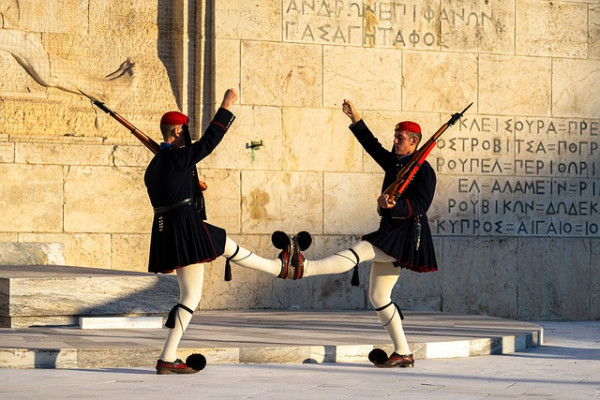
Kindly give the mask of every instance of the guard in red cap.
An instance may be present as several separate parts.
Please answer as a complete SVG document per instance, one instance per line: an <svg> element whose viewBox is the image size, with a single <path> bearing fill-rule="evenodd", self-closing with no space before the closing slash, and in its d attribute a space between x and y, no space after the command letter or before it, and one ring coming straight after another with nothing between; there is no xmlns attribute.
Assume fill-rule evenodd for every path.
<svg viewBox="0 0 600 400"><path fill-rule="evenodd" d="M355 269L352 284L359 285L357 268L359 263L371 260L369 295L371 303L394 344L394 351L389 357L382 349L375 349L369 354L369 358L376 366L385 368L414 366L414 358L407 341L402 326L403 316L400 307L391 300L392 291L400 275L401 268L417 272L429 272L438 270L431 233L426 214L433 200L436 184L436 176L429 163L425 161L411 183L398 199L392 198L385 194L378 197L378 207L381 217L379 229L363 236L361 241L351 248L320 260L313 261L303 259L302 255L295 255L294 260L303 260L298 268L302 270L304 277L341 273ZM395 127L394 145L392 151L385 149L370 131L350 101L344 99L342 111L351 119L350 129L368 154L381 166L385 173L382 188L382 192L395 181L399 170L409 161L421 140L421 128L417 123L409 121L400 122Z"/></svg>
<svg viewBox="0 0 600 400"><path fill-rule="evenodd" d="M228 89L219 109L200 140L192 144L188 128L189 118L179 111L169 111L161 117L160 126L164 141L158 152L148 165L144 178L150 200L154 210L149 260L149 272L160 273L176 272L180 293L179 301L170 312L165 325L170 328L156 367L157 374L188 374L198 372L207 362L201 354L193 354L184 362L177 357L177 347L201 299L204 274L204 264L222 256L238 265L281 277L283 271L288 269L289 258L265 259L237 245L222 228L207 223L202 194L195 165L216 148L235 119L229 108L237 98L237 93L232 89Z"/></svg>

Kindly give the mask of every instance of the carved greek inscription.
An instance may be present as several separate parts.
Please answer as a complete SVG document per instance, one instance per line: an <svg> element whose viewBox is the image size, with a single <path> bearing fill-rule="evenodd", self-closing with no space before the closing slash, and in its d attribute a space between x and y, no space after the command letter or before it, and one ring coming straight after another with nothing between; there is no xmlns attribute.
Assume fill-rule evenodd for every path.
<svg viewBox="0 0 600 400"><path fill-rule="evenodd" d="M482 30L488 29L492 31L503 24L497 18L491 5L484 5L482 9L472 10L463 7L455 8L444 8L433 2L381 0L283 0L283 41L376 47L429 48L433 46L445 46L440 36L441 26L445 25L480 35Z"/></svg>
<svg viewBox="0 0 600 400"><path fill-rule="evenodd" d="M436 172L452 183L450 189L444 196L445 207L432 220L433 233L443 235L523 236L600 237L600 120L538 119L517 119L497 117L472 116L463 118L447 135L439 140L430 160Z"/></svg>

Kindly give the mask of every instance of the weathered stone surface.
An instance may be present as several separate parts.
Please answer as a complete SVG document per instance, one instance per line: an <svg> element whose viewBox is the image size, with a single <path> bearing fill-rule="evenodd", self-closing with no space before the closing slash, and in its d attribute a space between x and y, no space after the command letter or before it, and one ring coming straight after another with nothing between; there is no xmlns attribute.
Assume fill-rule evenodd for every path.
<svg viewBox="0 0 600 400"><path fill-rule="evenodd" d="M15 147L14 143L0 142L0 163L10 163L14 162L15 154Z"/></svg>
<svg viewBox="0 0 600 400"><path fill-rule="evenodd" d="M66 232L100 232L133 233L149 232L151 228L152 211L143 182L143 171L139 168L72 167L67 174L65 183L64 228Z"/></svg>
<svg viewBox="0 0 600 400"><path fill-rule="evenodd" d="M22 28L28 31L41 32L64 33L78 33L87 27L87 19L83 16L87 15L87 5L79 0L62 0L59 2L54 2L38 4L34 7L20 7L18 12L19 24ZM73 14L73 18L61 18L65 13Z"/></svg>
<svg viewBox="0 0 600 400"><path fill-rule="evenodd" d="M240 203L241 199L241 172L237 170L205 169L201 167L203 163L200 163L198 171L199 171L200 179L208 185L207 189L204 193L208 223L224 228L230 234L240 233L242 226Z"/></svg>
<svg viewBox="0 0 600 400"><path fill-rule="evenodd" d="M596 320L600 319L600 263L597 261L600 260L600 240L594 239L590 241L591 243L591 276L590 280L591 284L590 315L590 319Z"/></svg>
<svg viewBox="0 0 600 400"><path fill-rule="evenodd" d="M551 100L552 66L549 59L537 58L526 58L506 56L482 56L480 60L479 79L479 112L488 114L529 115L545 116L551 113Z"/></svg>
<svg viewBox="0 0 600 400"><path fill-rule="evenodd" d="M324 81L324 106L329 107L335 107L338 114L344 99L355 99L360 102L360 107L366 109L395 110L401 107L400 101L402 93L402 53L387 50L354 48L335 46L324 49L324 65L323 69Z"/></svg>
<svg viewBox="0 0 600 400"><path fill-rule="evenodd" d="M55 264L78 265L76 266L111 269L110 255L112 250L111 245L111 238L109 234L85 234L81 233L75 234L44 234L22 233L18 239L22 242L55 243L60 244L63 251L63 261Z"/></svg>
<svg viewBox="0 0 600 400"><path fill-rule="evenodd" d="M370 268L370 263L360 263L359 268L359 278L361 282L361 287L351 286L352 270L346 273L308 277L300 281L290 282L286 287L287 304L292 305L297 309L364 309L368 301L365 289L368 285L368 279ZM353 236L320 236L314 235L311 247L303 253L307 259L314 260L324 258L351 247L359 241L359 237ZM310 296L305 295L310 292Z"/></svg>
<svg viewBox="0 0 600 400"><path fill-rule="evenodd" d="M256 107L238 106L234 111L236 119L222 141L212 154L199 164L199 168L206 168L256 170L281 170L283 152L282 145L285 141L282 137L282 113L279 108L271 107ZM255 143L256 147L251 146Z"/></svg>
<svg viewBox="0 0 600 400"><path fill-rule="evenodd" d="M361 235L376 230L379 224L379 217L377 213L377 198L379 194L381 185L381 178L379 174L340 174L327 173L324 177L324 222L323 233L328 234L344 234Z"/></svg>
<svg viewBox="0 0 600 400"><path fill-rule="evenodd" d="M241 267L232 262L232 281L224 281L225 258L220 257L216 260L205 265L204 291L202 300L199 308L204 310L215 309L242 309L265 308L280 308L285 307L284 281L268 274L259 271ZM245 249L244 256L248 250L266 259L275 259L279 251L272 246L270 235L250 235L246 234L242 236L233 235L232 239L241 247Z"/></svg>
<svg viewBox="0 0 600 400"><path fill-rule="evenodd" d="M215 8L215 36L218 38L234 38L269 41L279 41L281 36L280 30L281 22L281 2L276 2L268 0L253 0L241 2L237 0L223 0L218 2Z"/></svg>
<svg viewBox="0 0 600 400"><path fill-rule="evenodd" d="M111 234L110 249L110 268L116 270L142 272L148 272L148 267L150 240L150 234L137 235Z"/></svg>
<svg viewBox="0 0 600 400"><path fill-rule="evenodd" d="M76 368L80 367L77 361L80 356L77 349L47 349L49 350L40 349L33 351L26 349L22 350L4 349L0 351L0 364L5 365L12 365L17 368Z"/></svg>
<svg viewBox="0 0 600 400"><path fill-rule="evenodd" d="M248 234L267 233L283 229L289 232L297 232L301 230L306 230L310 232L318 232L322 229L323 215L323 201L322 197L323 183L321 174L314 172L298 172L290 173L284 172L242 171L242 196L241 200L242 212L242 231Z"/></svg>
<svg viewBox="0 0 600 400"><path fill-rule="evenodd" d="M14 160L18 163L35 164L79 165L101 165L105 166L109 164L113 149L108 146L102 146L78 144L50 143L17 143L15 151L16 155Z"/></svg>
<svg viewBox="0 0 600 400"><path fill-rule="evenodd" d="M532 0L516 1L516 21L515 26L516 52L520 55L545 56L580 58L587 57L587 4L580 4L568 2L540 2Z"/></svg>
<svg viewBox="0 0 600 400"><path fill-rule="evenodd" d="M589 6L589 42L588 55L590 58L599 59L600 57L600 6L596 6L591 4Z"/></svg>
<svg viewBox="0 0 600 400"><path fill-rule="evenodd" d="M312 107L322 107L322 52L317 46L284 44L269 42L244 42L242 45L241 61L242 69L242 99L244 103L249 104L277 106Z"/></svg>
<svg viewBox="0 0 600 400"><path fill-rule="evenodd" d="M51 265L64 264L65 260L64 255L64 247L58 243L0 243L0 265Z"/></svg>
<svg viewBox="0 0 600 400"><path fill-rule="evenodd" d="M0 231L9 232L24 232L35 231L58 232L62 229L63 221L62 201L63 185L63 174L62 167L56 166L33 166L9 164L0 164L0 175L2 179L2 188L0 195Z"/></svg>
<svg viewBox="0 0 600 400"><path fill-rule="evenodd" d="M2 317L10 319L26 318L32 324L37 319L39 324L43 324L44 318L63 317L67 318L82 315L149 315L166 313L177 299L179 293L175 276L147 274L134 272L104 271L99 269L58 266L20 265L22 266L1 266L0 271L2 308Z"/></svg>
<svg viewBox="0 0 600 400"><path fill-rule="evenodd" d="M354 137L347 129L348 119L338 110L283 108L282 162L284 171L359 171L361 167L361 146Z"/></svg>
<svg viewBox="0 0 600 400"><path fill-rule="evenodd" d="M154 156L154 154L147 148L138 142L133 145L116 145L111 148L110 159L110 164L119 167L125 166L126 167L142 167L146 168L149 163ZM160 141L162 140L156 139Z"/></svg>
<svg viewBox="0 0 600 400"><path fill-rule="evenodd" d="M518 244L515 239L501 239L465 238L448 240L444 241L443 256L443 273L444 278L443 297L443 310L452 313L465 313L500 316L507 318L514 318L519 316L521 304L517 304L517 291L521 289L520 281L522 277L517 273L522 264L517 259Z"/></svg>
<svg viewBox="0 0 600 400"><path fill-rule="evenodd" d="M517 249L519 256L517 260L518 279L517 284L518 298L517 317L521 319L555 319L584 320L590 318L590 296L591 290L590 242L586 240L570 239L541 238L533 240L520 240Z"/></svg>
<svg viewBox="0 0 600 400"><path fill-rule="evenodd" d="M215 58L218 62L219 68L213 71L206 71L209 76L206 80L211 80L214 87L215 102L220 102L225 91L229 88L236 88L238 91L241 86L241 72L241 46L239 40L225 39L214 39L214 45ZM242 121L239 117L233 126L235 129L239 124L250 121ZM240 110L236 108L233 112L237 115Z"/></svg>
<svg viewBox="0 0 600 400"><path fill-rule="evenodd" d="M514 50L514 1L496 2L483 2L476 0L470 0L459 2L454 2L450 0L443 0L442 9L438 12L441 35L441 47L455 51L473 51L512 54ZM435 7L431 8L436 11Z"/></svg>
<svg viewBox="0 0 600 400"><path fill-rule="evenodd" d="M7 242L17 242L18 240L18 234L16 233L0 233L0 242L4 243Z"/></svg>
<svg viewBox="0 0 600 400"><path fill-rule="evenodd" d="M553 107L554 113L561 116L576 117L600 118L600 100L597 95L600 88L600 64L596 61L563 59L553 61L553 82L552 86L553 98ZM578 96L572 96L575 91Z"/></svg>
<svg viewBox="0 0 600 400"><path fill-rule="evenodd" d="M451 54L447 53L421 52L406 52L402 71L404 78L402 99L403 109L410 112L420 111L435 110L454 113L464 104L465 106L477 99L477 75L478 63L477 56L466 53ZM418 71L418 73L409 73L413 71Z"/></svg>

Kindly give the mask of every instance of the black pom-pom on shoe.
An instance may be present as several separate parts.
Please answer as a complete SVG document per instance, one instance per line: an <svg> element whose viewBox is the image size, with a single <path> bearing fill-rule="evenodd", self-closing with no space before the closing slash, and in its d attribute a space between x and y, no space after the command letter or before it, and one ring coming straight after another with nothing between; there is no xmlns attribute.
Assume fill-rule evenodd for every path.
<svg viewBox="0 0 600 400"><path fill-rule="evenodd" d="M286 249L287 249L291 242L289 237L285 232L281 231L274 231L271 239L273 244L276 248L281 250Z"/></svg>
<svg viewBox="0 0 600 400"><path fill-rule="evenodd" d="M199 371L205 368L206 364L206 359L203 355L198 353L194 353L194 354L189 355L186 360L185 364L191 368L196 371Z"/></svg>
<svg viewBox="0 0 600 400"><path fill-rule="evenodd" d="M368 358L372 363L376 365L385 363L388 359L386 352L381 349L377 348L375 348L369 353Z"/></svg>
<svg viewBox="0 0 600 400"><path fill-rule="evenodd" d="M301 252L309 248L312 243L312 238L310 233L306 231L301 231L296 234L296 236L297 242Z"/></svg>

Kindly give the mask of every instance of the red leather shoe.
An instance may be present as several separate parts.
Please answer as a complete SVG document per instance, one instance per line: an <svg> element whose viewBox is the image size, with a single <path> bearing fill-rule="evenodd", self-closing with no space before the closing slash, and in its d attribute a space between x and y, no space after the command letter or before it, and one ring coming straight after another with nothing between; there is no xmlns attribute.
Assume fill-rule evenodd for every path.
<svg viewBox="0 0 600 400"><path fill-rule="evenodd" d="M281 231L274 231L271 239L274 246L282 251L279 253L278 257L281 261L282 265L280 273L278 277L282 279L286 279L290 274L290 264L293 251L292 247L292 243L289 237L285 232Z"/></svg>
<svg viewBox="0 0 600 400"><path fill-rule="evenodd" d="M410 368L414 367L414 359L413 354L404 355L400 355L395 352L383 363L376 363L375 366L382 368L394 368L399 367L406 368Z"/></svg>
<svg viewBox="0 0 600 400"><path fill-rule="evenodd" d="M308 248L312 242L311 234L305 231L301 231L292 238L292 255L290 263L291 267L291 271L290 272L292 279L301 279L304 274L304 255L301 253Z"/></svg>
<svg viewBox="0 0 600 400"><path fill-rule="evenodd" d="M190 367L184 363L181 359L178 359L173 362L166 362L159 359L157 362L156 368L157 374L193 374L199 372L199 370L195 370Z"/></svg>

